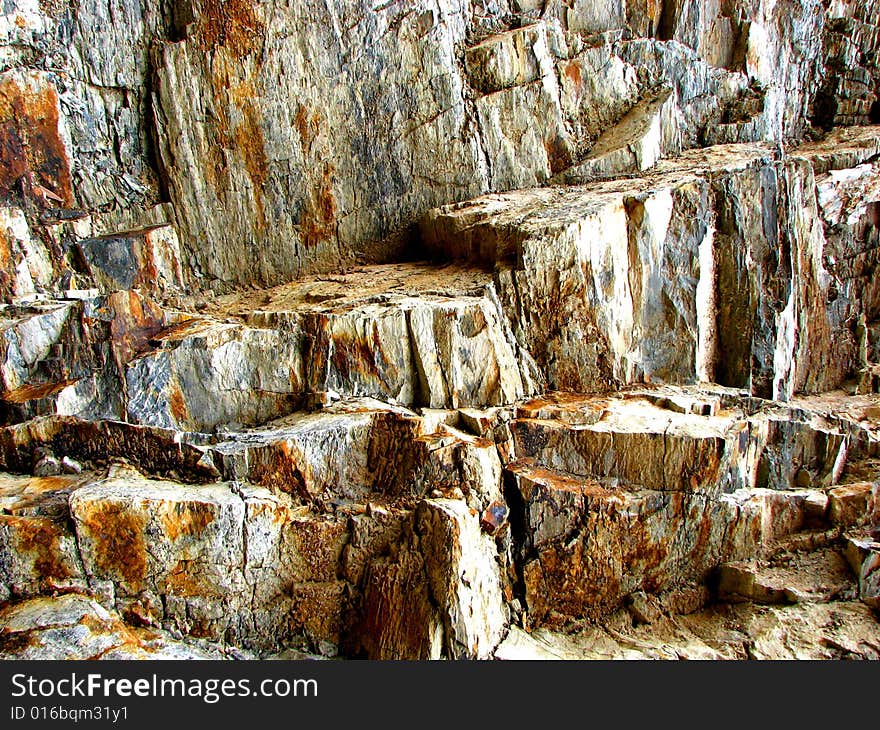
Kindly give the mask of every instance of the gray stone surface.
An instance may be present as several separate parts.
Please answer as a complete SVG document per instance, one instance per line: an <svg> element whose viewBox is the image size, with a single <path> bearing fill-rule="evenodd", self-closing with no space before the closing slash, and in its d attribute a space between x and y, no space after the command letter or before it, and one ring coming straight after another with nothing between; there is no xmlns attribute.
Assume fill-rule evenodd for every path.
<svg viewBox="0 0 880 730"><path fill-rule="evenodd" d="M0 18L0 658L82 659L367 657L376 659L649 658L877 658L880 526L880 278L880 150L877 13L872 0L708 0L415 0L411 2L168 0L5 0Z"/></svg>

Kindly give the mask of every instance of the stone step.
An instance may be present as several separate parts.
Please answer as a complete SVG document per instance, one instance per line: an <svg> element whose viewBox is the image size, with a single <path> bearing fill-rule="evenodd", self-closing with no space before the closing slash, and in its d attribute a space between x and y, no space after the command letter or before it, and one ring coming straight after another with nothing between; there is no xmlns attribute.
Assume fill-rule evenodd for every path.
<svg viewBox="0 0 880 730"><path fill-rule="evenodd" d="M627 612L621 611L602 626L590 627L574 632L556 632L541 627L529 633L517 628L511 629L494 656L502 660L659 660L737 660L760 659L771 660L880 659L880 634L875 616L868 607L857 602L837 602L766 606L749 603L723 604L685 615L670 613L650 623L634 623Z"/></svg>
<svg viewBox="0 0 880 730"><path fill-rule="evenodd" d="M553 390L600 391L630 383L714 381L768 398L787 399L797 392L823 392L838 387L866 367L851 314L863 310L872 321L876 304L872 277L864 275L874 266L873 237L855 234L870 224L869 200L880 176L876 166L867 164L880 139L878 128L865 128L794 149L781 160L777 151L758 144L721 145L687 152L638 177L579 186L538 188L495 194L436 209L423 218L421 231L424 248L441 260L464 260L494 266L498 297L521 349L531 354ZM858 268L846 263L861 256Z"/></svg>
<svg viewBox="0 0 880 730"><path fill-rule="evenodd" d="M808 159L816 174L828 173L835 170L854 169L880 155L880 125L839 127L832 130L822 139L801 144L796 153Z"/></svg>
<svg viewBox="0 0 880 730"><path fill-rule="evenodd" d="M664 120L674 113L674 100L667 90L655 96L639 102L614 126L600 136L586 158L555 176L551 182L566 185L579 185L598 180L605 180L628 175L641 173L653 167L664 154L662 135Z"/></svg>
<svg viewBox="0 0 880 730"><path fill-rule="evenodd" d="M794 406L755 399L735 390L705 386L635 388L613 395L551 394L519 404L508 426L511 458L534 458L540 465L588 477L609 477L628 484L659 491L728 491L759 487L782 490L831 487L844 478L846 471L872 455L877 447L873 418L864 418L864 409L844 410L849 399L843 394L816 403L800 399Z"/></svg>
<svg viewBox="0 0 880 730"><path fill-rule="evenodd" d="M491 406L510 403L535 389L534 374L524 366L494 294L490 275L472 267L395 264L363 268L350 274L304 280L263 292L224 298L208 306L209 320L195 319L193 327L209 326L210 336L225 338L223 342L204 344L199 333L169 333L154 352L143 355L127 369L127 389L137 418L177 420L171 407L174 388L158 389L155 403L140 403L138 393L149 399L157 389L152 383L160 379L179 386L192 420L207 428L232 419L208 416L208 409L216 410L228 393L253 391L297 396L327 392L350 396L371 396L402 405L447 408ZM192 378L199 377L209 398L201 398ZM254 416L239 422L244 426L270 419ZM191 405L185 393L193 392Z"/></svg>
<svg viewBox="0 0 880 730"><path fill-rule="evenodd" d="M874 483L859 479L826 489L795 490L792 469L811 468L831 472L846 437L853 458L869 446L860 442L873 422L858 407L847 413L831 396L786 405L765 403L740 391L707 386L643 387L613 396L553 394L508 408L416 411L367 398L338 400L313 413L298 413L259 427L211 436L116 422L47 417L0 429L0 468L27 474L66 463L85 472L54 477L63 485L45 489L34 476L10 477L9 500L15 506L21 494L48 492L36 507L9 506L3 524L10 595L18 600L50 590L104 587L124 615L152 616L169 626L193 616L180 630L218 637L228 630L261 651L284 648L268 640L276 624L255 624L229 601L226 624L205 607L216 603L216 589L231 597L252 594L251 578L232 569L250 562L233 543L249 526L249 498L272 524L251 526L276 545L270 550L286 580L302 585L303 617L320 601L327 624L295 623L296 629L277 634L282 644L306 633L311 647L349 647L354 653L418 656L437 651L470 654L491 649L452 649L450 629L431 629L405 650L408 633L389 634L388 643L362 644L361 630L343 622L351 595L366 596L366 565L390 545L383 537L375 554L371 536L417 530L419 505L434 500L450 500L470 526L492 542L492 565L502 566L504 591L517 582L511 550L524 556L525 595L532 622L606 615L635 591L657 592L685 581L702 581L722 561L755 556L773 541L807 527L868 524L858 511L874 514ZM299 560L293 521L318 538L312 549L333 551L333 573L284 573ZM150 536L151 552L129 545L111 558L101 554L100 526L114 521L113 535ZM221 532L202 531L188 543L159 518L169 510L180 519L209 519ZM375 581L402 581L425 560L417 541ZM197 574L188 568L195 602L176 604L173 563L206 560ZM764 475L777 489L756 488L761 462L788 465L785 479ZM137 576L121 555L158 556L158 542L168 545L168 560L159 564L137 562ZM108 479L100 476L113 463L127 462L151 477L128 471ZM341 556L336 549L360 541L367 546ZM382 591L374 595L382 615L391 610ZM517 496L503 487L503 464ZM822 419L837 410L837 424ZM623 557L609 558L610 543ZM363 538L351 532L362 521Z"/></svg>
<svg viewBox="0 0 880 730"><path fill-rule="evenodd" d="M199 313L162 308L144 294L128 290L6 309L2 412L8 422L48 414L120 419L189 431L252 426L298 410L324 394L367 395L411 406L458 408L506 405L549 386L588 391L645 379L685 382L714 379L761 394L787 397L796 389L823 389L838 385L857 371L862 352L850 325L852 307L875 307L869 261L848 265L853 256L871 257L851 234L871 212L843 201L863 197L878 175L873 166L826 172L818 183L819 208L812 204L809 165L827 166L830 143L803 147L783 166L761 145L717 146L660 163L652 176L583 187L521 191L439 210L423 227L425 241L448 254L491 263L514 255L521 263L491 274L474 265L389 264L367 267L334 277L315 277L261 292L248 292L199 304ZM830 238L795 242L804 246L835 246L844 263L829 271L838 300L826 313L831 330L814 328L817 338L829 337L851 349L831 362L800 366L829 344L801 332L797 342L816 346L797 354L779 328L798 327L798 304L816 299L807 289L796 295L791 323L778 322L760 302L766 294L727 244L739 239L756 248L769 229L759 219L742 221L743 230L721 231L728 191L746 208L772 178L780 185L804 187L805 205L791 213L821 218ZM870 151L870 135L843 137L836 158L858 163ZM725 308L744 281L756 286L753 310L736 313ZM160 229L149 229L126 241L152 240ZM595 225L601 236L589 243L584 237ZM740 354L718 360L720 350ZM817 270L817 280L832 281Z"/></svg>
<svg viewBox="0 0 880 730"><path fill-rule="evenodd" d="M126 463L54 477L0 476L0 601L25 600L59 590L95 596L133 623L272 653L299 645L331 656L344 647L348 653L376 658L486 658L498 643L508 620L506 554L495 542L505 539L507 509L502 497L501 463L493 443L445 425L435 412L423 418L399 408L361 402L336 404L324 412L300 415L261 430L227 434L229 440L197 446L162 441L167 431L124 424L98 424L55 418L7 428L7 463L23 467L45 452L78 454L87 468L114 459L149 465L166 478L148 478ZM179 475L202 479L202 483L181 483ZM89 450L103 448L100 460Z"/></svg>
<svg viewBox="0 0 880 730"><path fill-rule="evenodd" d="M874 510L873 484L862 479L824 490L737 489L721 478L733 443L741 460L760 460L751 433L772 433L772 429L735 430L740 420L768 424L771 415L794 426L780 443L767 439L761 448L782 463L793 453L812 453L821 426L827 455L837 458L843 427L821 419L835 408L831 396L790 406L764 403L740 391L709 386L640 388L615 396L551 395L509 408L416 411L366 398L338 400L313 413L297 413L260 427L210 436L116 422L50 417L0 429L0 467L29 474L50 464L75 466L83 472L50 477L8 476L0 487L0 563L8 599L20 601L61 589L97 595L130 621L271 653L294 647L321 652L391 658L490 656L511 616L524 609L532 625L560 626L575 619L605 617L640 593L661 596L686 584L700 586L720 563L757 557L781 539L812 525L867 525L855 513ZM874 422L857 409L839 414L838 420L867 429ZM597 472L591 477L547 468L562 453L572 469ZM711 463L717 457L712 476L693 481L692 463ZM549 432L556 438L589 439L584 447L542 439ZM668 439L665 454L650 452L657 440ZM854 456L863 448L849 431Z"/></svg>
<svg viewBox="0 0 880 730"><path fill-rule="evenodd" d="M851 568L858 579L858 593L861 600L875 611L880 609L880 520L875 518L871 530L852 531L845 537L845 554Z"/></svg>
<svg viewBox="0 0 880 730"><path fill-rule="evenodd" d="M310 502L341 504L380 498L406 502L429 496L451 496L467 499L473 508L482 511L501 498L501 462L494 442L451 425L461 422L458 412L424 409L423 414L370 399L345 399L312 413L300 412L254 429L225 432L218 437L113 421L90 421L69 417L45 417L0 429L0 468L23 474L59 475L69 468L99 470L113 463L126 463L153 477L200 483L221 479L249 482Z"/></svg>
<svg viewBox="0 0 880 730"><path fill-rule="evenodd" d="M94 594L136 625L162 627L189 635L267 650L285 648L299 635L330 652L337 645L350 590L344 576L357 570L358 558L353 556L343 570L343 555L349 536L347 513L318 515L262 488L224 483L196 485L148 479L131 469L116 468L107 473L69 478L43 493L33 494L40 485L7 479L1 489L6 514L0 515L3 556L2 584L11 587L11 598L26 599L39 594L45 586ZM55 518L42 516L46 504L55 505L62 514Z"/></svg>
<svg viewBox="0 0 880 730"><path fill-rule="evenodd" d="M495 544L471 498L415 502L413 508L388 510L368 501L315 515L282 493L244 483L195 485L145 479L134 472L118 471L103 479L85 474L56 477L50 488L31 478L18 477L4 500L3 533L7 551L19 561L0 560L17 574L3 577L19 599L54 588L102 590L129 621L154 624L213 639L235 636L235 643L270 652L300 640L325 653L334 653L341 642L351 653L385 657L484 656L497 642L505 613L503 599L485 604L487 585L473 593L474 581L485 581L499 568ZM581 492L590 496L584 516L556 490L548 503L536 498L537 487L521 488L532 506L528 514L548 513L542 503L583 525L586 558L579 560L566 529L543 516L534 520L541 559L524 565L531 621L548 622L589 609L602 616L639 586L656 591L709 568L715 548L735 539L752 551L765 530L767 506L756 508L758 495L723 497L713 504L701 496L623 489L607 482ZM572 580L589 580L590 566L607 564L606 546L613 543L632 559L620 564L620 593L589 590L588 609L542 605L535 596L547 596L562 572L572 599ZM423 593L399 592L424 572L428 534L437 534L441 576L424 584ZM511 468L521 484L549 486L544 469L523 470L519 464ZM364 596L356 623L347 623L353 596ZM422 526L436 503L441 522L429 531ZM458 555L466 533L474 558L441 558ZM431 606L441 590L450 590L439 615ZM656 561L631 575L630 568L649 558ZM465 521L444 533L447 519ZM54 580L49 565L58 565L62 580ZM506 581L500 574L492 582L500 591ZM68 501L74 534L63 512ZM330 423L342 415L332 413L320 414ZM403 625L388 620L391 615L403 617ZM788 494L791 505L807 502ZM223 616L214 610L221 598L222 592ZM463 584L444 576L464 575ZM463 559L478 561L465 570ZM277 592L292 584L292 594ZM402 547L385 556L393 543Z"/></svg>
<svg viewBox="0 0 880 730"><path fill-rule="evenodd" d="M535 625L561 626L573 618L597 619L617 609L628 595L640 590L655 593L687 581L700 582L728 555L752 554L759 546L761 513L758 509L742 509L732 500L705 495L621 487L613 482L580 478L543 468L525 460L507 466L523 505L522 530L524 544L523 587L530 621Z"/></svg>
<svg viewBox="0 0 880 730"><path fill-rule="evenodd" d="M806 553L781 553L768 560L725 563L720 568L718 590L720 599L730 601L747 601L764 604L776 604L852 600L858 597L858 586L845 557L839 549L826 548Z"/></svg>
<svg viewBox="0 0 880 730"><path fill-rule="evenodd" d="M847 483L829 490L829 517L832 524L842 527L850 527L862 525L872 525L880 523L880 483L874 481Z"/></svg>
<svg viewBox="0 0 880 730"><path fill-rule="evenodd" d="M250 482L305 499L342 504L373 499L394 500L405 503L431 496L459 497L481 513L501 498L501 462L494 443L438 421L435 414L421 416L402 408L394 408L369 399L354 399L339 402L315 414L297 414L257 429L225 434L226 439L208 447L207 452L224 478ZM445 416L452 421L453 411Z"/></svg>
<svg viewBox="0 0 880 730"><path fill-rule="evenodd" d="M19 476L0 474L0 571L0 603L15 599L27 598L60 591L88 591L88 582L84 576L75 536L69 527L69 515L68 500L71 493L96 478L93 473L46 477Z"/></svg>
<svg viewBox="0 0 880 730"><path fill-rule="evenodd" d="M741 489L729 494L706 492L660 491L621 483L618 479L583 477L541 466L531 459L521 459L506 466L519 505L513 507L512 527L520 542L523 565L523 589L532 625L560 626L575 618L599 618L619 608L630 595L640 592L658 594L688 583L702 584L725 561L751 559L775 549L781 540L822 519L828 498L819 489L791 492L763 489Z"/></svg>
<svg viewBox="0 0 880 730"><path fill-rule="evenodd" d="M205 457L204 436L152 427L139 426L117 421L92 421L71 417L52 416L39 418L12 426L0 427L0 470L20 474L34 474L40 461L49 456L60 465L55 473L61 472L64 459L73 459L86 469L99 469L116 462L130 463L149 475L198 483L216 480L220 476L210 460Z"/></svg>
<svg viewBox="0 0 880 730"><path fill-rule="evenodd" d="M92 418L118 418L141 424L195 431L210 431L219 427L240 428L270 421L306 406L316 397L372 396L403 405L441 408L484 407L511 403L537 390L539 375L519 351L495 296L490 275L472 267L399 264L369 267L331 279L313 278L263 292L241 294L204 304L202 314L164 309L134 292L119 292L85 302L71 301L44 304L10 314L5 326L4 402L9 422L40 415L77 415ZM56 367L51 353L59 347L63 353Z"/></svg>
<svg viewBox="0 0 880 730"><path fill-rule="evenodd" d="M121 374L134 357L148 347L151 338L179 321L181 315L163 309L153 301L133 291L119 291L103 297L96 292L84 293L83 299L48 300L24 306L5 306L1 315L0 369L2 382L0 397L0 417L7 423L16 423L41 415L78 416L91 419L111 418L124 419L126 414L125 393Z"/></svg>
<svg viewBox="0 0 880 730"><path fill-rule="evenodd" d="M146 479L135 472L117 469L107 476L86 475L52 484L52 490L32 482L0 485L5 513L0 516L2 583L13 591L4 598L27 599L47 589L96 593L130 622L271 652L295 644L298 638L325 653L334 653L343 639L354 644L362 641L357 635L345 635L353 602L363 589L367 594L367 610L384 610L370 604L373 559L388 562L387 551L415 518L415 513L372 506L370 511L316 514L262 488L224 483L193 485ZM456 612L458 529L440 520L436 526L435 585L421 584L427 606L433 590L444 586L445 605ZM483 540L478 517L461 501L436 502L442 514L469 526L477 545ZM413 658L425 658L434 645L371 645L364 636L365 651L415 651ZM468 581L479 580L496 563L489 553L479 553ZM435 650L445 652L442 615L409 628L410 633L435 626L440 641ZM458 621L463 632L480 631L479 618L466 611ZM55 519L32 513L62 500L63 518ZM504 625L503 603L499 593L492 609ZM415 547L412 557L424 567L425 556ZM457 652L472 656L468 639ZM432 532L420 530L427 549ZM479 648L484 656L497 642ZM483 591L467 600L486 600ZM501 590L496 568L496 591Z"/></svg>
<svg viewBox="0 0 880 730"><path fill-rule="evenodd" d="M642 398L626 399L600 397L566 398L560 408L552 401L533 400L518 409L518 417L510 425L515 452L520 458L529 457L548 467L590 477L608 477L656 491L696 491L714 488L722 479L722 464L729 433L736 423L736 415L710 416L684 414L661 408ZM552 417L561 411L565 415L561 420Z"/></svg>

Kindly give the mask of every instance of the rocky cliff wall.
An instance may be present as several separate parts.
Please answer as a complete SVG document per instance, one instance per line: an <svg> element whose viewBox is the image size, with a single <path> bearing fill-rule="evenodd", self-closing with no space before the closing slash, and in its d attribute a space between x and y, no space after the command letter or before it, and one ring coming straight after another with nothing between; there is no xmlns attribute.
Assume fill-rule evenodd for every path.
<svg viewBox="0 0 880 730"><path fill-rule="evenodd" d="M876 126L878 18L873 2L746 1L350 2L6 2L0 10L0 657L89 658L323 656L390 658L651 657L773 658L880 657L880 288L880 126Z"/></svg>
<svg viewBox="0 0 880 730"><path fill-rule="evenodd" d="M180 236L188 283L221 289L250 284L269 285L360 261L382 261L399 255L415 239L411 225L430 208L491 192L542 184L591 155L600 134L663 93L658 155L709 142L770 141L802 136L811 117L851 124L866 119L877 96L876 16L857 3L783 2L466 2L301 2L271 5L247 0L180 3L88 1L72 4L9 0L0 19L3 99L10 111L3 135L10 166L0 187L26 209L32 227L44 216L99 214L101 232L114 233L147 224L174 223ZM18 148L27 148L27 164L12 163Z"/></svg>

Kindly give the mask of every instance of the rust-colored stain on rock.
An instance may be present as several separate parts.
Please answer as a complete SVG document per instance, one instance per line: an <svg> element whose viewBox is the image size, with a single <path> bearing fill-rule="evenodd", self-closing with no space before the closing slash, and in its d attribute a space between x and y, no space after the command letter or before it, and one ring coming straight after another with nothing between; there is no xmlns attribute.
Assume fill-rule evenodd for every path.
<svg viewBox="0 0 880 730"><path fill-rule="evenodd" d="M182 391L177 383L173 383L170 388L169 407L172 415L178 424L185 424L189 418L189 412Z"/></svg>
<svg viewBox="0 0 880 730"><path fill-rule="evenodd" d="M112 648L135 652L144 647L144 644L133 630L122 621L114 616L108 619L101 618L91 613L86 613L77 623L88 630L92 634L106 637L111 640L110 644ZM84 657L87 660L97 660L102 659L104 655L110 649L104 649L93 656Z"/></svg>
<svg viewBox="0 0 880 730"><path fill-rule="evenodd" d="M243 159L245 168L253 186L255 204L257 208L258 224L262 227L266 226L265 210L262 195L267 178L269 161L265 151L264 140L258 111L250 100L245 100L241 105L242 121L236 125L233 134L235 144Z"/></svg>
<svg viewBox="0 0 880 730"><path fill-rule="evenodd" d="M684 579L702 579L715 560L711 540L713 519L700 500L679 492L653 496L643 503L639 500L616 505L619 497L596 495L587 508L589 515L578 539L567 543L557 540L543 548L535 559L526 564L524 571L529 607L537 624L551 627L564 624L568 618L597 618L619 607L625 596L622 583L637 578L639 589L655 593L669 586L670 563L679 553L689 566L683 574ZM653 525L660 519L668 526L666 534L657 534ZM683 527L696 525L696 533L685 533Z"/></svg>
<svg viewBox="0 0 880 730"><path fill-rule="evenodd" d="M147 573L147 556L145 540L146 516L133 510L129 504L104 503L90 504L80 517L81 529L91 538L95 564L101 577L120 577L127 583L130 590L135 592L140 590Z"/></svg>
<svg viewBox="0 0 880 730"><path fill-rule="evenodd" d="M269 171L269 164L261 122L261 111L256 101L266 96L251 79L250 65L235 62L229 55L241 57L247 53L235 53L249 47L235 42L229 54L214 54L210 63L213 102L211 106L214 121L210 128L210 136L204 168L206 182L221 195L230 189L231 182L227 162L230 155L239 158L251 183L257 228L265 230L267 223L263 194ZM235 2L229 5L245 5L245 3ZM234 8L228 12L236 14ZM213 30L208 36L214 37Z"/></svg>
<svg viewBox="0 0 880 730"><path fill-rule="evenodd" d="M295 116L295 123L300 139L304 155L310 151L313 142L319 133L320 117L316 114L310 114L308 108L303 104L299 104Z"/></svg>
<svg viewBox="0 0 880 730"><path fill-rule="evenodd" d="M267 520L277 525L285 524L289 520L290 514L290 509L286 504L270 502L255 501L247 503L247 520Z"/></svg>
<svg viewBox="0 0 880 730"><path fill-rule="evenodd" d="M269 165L261 123L261 113L253 100L261 98L261 94L247 77L242 78L242 69L223 55L214 57L211 68L214 101L213 110L216 121L212 128L214 139L208 148L209 159L205 167L206 182L219 191L229 181L226 150L239 155L251 183L258 228L266 228L266 219L263 192L268 177Z"/></svg>
<svg viewBox="0 0 880 730"><path fill-rule="evenodd" d="M611 497L615 492L603 486L597 480L587 477L577 477L560 472L555 472L535 464L533 459L522 459L508 465L508 470L518 473L530 481L540 485L547 489L550 494L557 492L564 492L582 495L588 497Z"/></svg>
<svg viewBox="0 0 880 730"><path fill-rule="evenodd" d="M11 656L22 654L28 650L42 645L37 631L22 631L12 632L5 628L0 629L0 653Z"/></svg>
<svg viewBox="0 0 880 730"><path fill-rule="evenodd" d="M310 635L329 641L338 642L344 623L345 610L347 606L347 592L344 584L340 582L316 583L307 582L292 586L291 593L292 604L291 621L296 628L305 628Z"/></svg>
<svg viewBox="0 0 880 730"><path fill-rule="evenodd" d="M41 11L47 15L58 18L68 7L62 0L39 0L38 5Z"/></svg>
<svg viewBox="0 0 880 730"><path fill-rule="evenodd" d="M197 318L185 319L164 329L156 335L153 339L171 342L180 342L188 337L201 334L210 330L214 325L208 320Z"/></svg>
<svg viewBox="0 0 880 730"><path fill-rule="evenodd" d="M313 199L307 203L302 224L303 236L303 242L307 248L314 248L321 242L329 240L335 235L337 206L332 187L332 182L335 168L327 162L323 168L322 176L314 193Z"/></svg>
<svg viewBox="0 0 880 730"><path fill-rule="evenodd" d="M12 248L4 229L0 226L0 297L7 299L12 295L14 287L14 280L11 274L12 266Z"/></svg>
<svg viewBox="0 0 880 730"><path fill-rule="evenodd" d="M12 74L0 75L0 195L7 195L24 177L24 185L27 192L35 185L40 185L59 197L65 207L72 207L74 203L68 154L59 131L60 113L58 94L54 87L35 76L31 78L32 84L24 85Z"/></svg>
<svg viewBox="0 0 880 730"><path fill-rule="evenodd" d="M247 0L204 0L197 38L198 44L202 50L208 51L223 47L234 57L242 58L252 53L258 46L264 31L264 25L258 18L253 4Z"/></svg>
<svg viewBox="0 0 880 730"><path fill-rule="evenodd" d="M215 507L211 504L199 502L171 503L163 513L162 522L165 533L170 539L175 541L184 536L196 536L202 533L215 519Z"/></svg>
<svg viewBox="0 0 880 730"><path fill-rule="evenodd" d="M34 497L50 492L64 490L77 485L77 483L82 481L82 476L45 476L43 477L32 477L28 478L24 489L19 490L22 494ZM5 496L12 491L8 488L0 487L0 494Z"/></svg>
<svg viewBox="0 0 880 730"><path fill-rule="evenodd" d="M348 377L359 374L372 378L378 379L386 385L390 384L389 376L393 377L397 375L396 368L385 358L378 332L374 327L369 340L340 333L333 336L331 361L334 367L342 377ZM386 372L389 368L393 372Z"/></svg>
<svg viewBox="0 0 880 730"><path fill-rule="evenodd" d="M308 250L314 248L323 242L332 239L336 232L337 204L333 189L333 181L336 170L334 166L325 159L330 155L325 141L319 140L323 126L322 118L318 112L312 112L305 105L301 104L296 108L295 123L300 140L304 159L308 168L321 171L311 191L305 196L300 224L301 241Z"/></svg>
<svg viewBox="0 0 880 730"><path fill-rule="evenodd" d="M699 456L692 461L693 466L686 465L682 480L681 488L688 488L696 490L714 482L718 477L725 446L724 441L720 438L706 439L697 450Z"/></svg>
<svg viewBox="0 0 880 730"><path fill-rule="evenodd" d="M370 659L425 660L430 656L431 629L437 619L436 610L432 603L423 556L415 551L407 550L402 552L395 563L385 557L371 561L365 576L364 598L358 619L356 635L357 649Z"/></svg>
<svg viewBox="0 0 880 730"><path fill-rule="evenodd" d="M646 5L646 12L650 20L654 22L660 19L663 8L663 0L647 0Z"/></svg>
<svg viewBox="0 0 880 730"><path fill-rule="evenodd" d="M10 391L5 391L0 398L8 403L21 404L49 397L59 392L76 381L69 380L65 380L60 382L54 382L34 384L25 384L17 388Z"/></svg>
<svg viewBox="0 0 880 730"><path fill-rule="evenodd" d="M250 478L257 484L286 493L298 495L304 498L310 498L308 487L312 482L311 470L299 447L295 443L281 442L270 449L264 450L254 462L251 468Z"/></svg>
<svg viewBox="0 0 880 730"><path fill-rule="evenodd" d="M689 521L696 521L699 527L697 535L691 555L695 565L705 564L708 558L717 546L711 541L712 533L712 515L698 505L693 505L688 514Z"/></svg>
<svg viewBox="0 0 880 730"><path fill-rule="evenodd" d="M132 290L112 293L108 299L108 305L114 314L110 327L113 350L118 364L121 368L131 361L135 356L148 349L149 341L157 335L164 328L164 315L162 309L152 301L142 297Z"/></svg>
<svg viewBox="0 0 880 730"><path fill-rule="evenodd" d="M299 555L305 563L308 581L332 581L336 579L344 546L347 540L347 527L345 523L325 520L292 521L290 528Z"/></svg>
<svg viewBox="0 0 880 730"><path fill-rule="evenodd" d="M138 256L138 269L134 284L135 289L143 289L149 291L155 287L159 278L159 274L156 265L150 231L144 231L140 242L140 246L135 249Z"/></svg>
<svg viewBox="0 0 880 730"><path fill-rule="evenodd" d="M64 579L73 577L74 573L61 545L61 539L65 533L57 523L50 519L42 517L19 517L0 515L0 525L4 524L15 534L19 552L33 559L34 572L42 579Z"/></svg>
<svg viewBox="0 0 880 730"><path fill-rule="evenodd" d="M219 593L207 581L199 580L198 571L190 566L190 561L180 560L164 579L164 583L159 586L162 591L170 595L181 597L208 596L216 597Z"/></svg>
<svg viewBox="0 0 880 730"><path fill-rule="evenodd" d="M551 171L554 175L571 166L573 161L571 151L563 139L559 136L555 136L545 141L544 145Z"/></svg>

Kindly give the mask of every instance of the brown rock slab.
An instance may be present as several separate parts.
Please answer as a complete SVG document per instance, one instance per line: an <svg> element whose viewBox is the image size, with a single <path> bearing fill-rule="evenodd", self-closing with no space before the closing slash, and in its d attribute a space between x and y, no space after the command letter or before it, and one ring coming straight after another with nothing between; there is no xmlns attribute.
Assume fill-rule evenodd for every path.
<svg viewBox="0 0 880 730"><path fill-rule="evenodd" d="M70 475L47 477L30 477L1 474L0 480L0 589L3 599L31 597L45 593L75 589L84 590L87 586L74 533L70 528L67 502L70 494L93 478L88 475Z"/></svg>
<svg viewBox="0 0 880 730"><path fill-rule="evenodd" d="M746 600L763 604L778 604L808 602L827 602L843 599L850 599L857 594L853 577L846 560L838 550L826 549L809 553L779 554L768 561L728 563L720 567L719 594L723 600Z"/></svg>
<svg viewBox="0 0 880 730"><path fill-rule="evenodd" d="M136 290L152 295L165 296L183 292L185 285L178 240L174 226L167 225L136 231L107 235L79 240L76 244L77 253L85 264L90 275L100 291L105 293Z"/></svg>
<svg viewBox="0 0 880 730"><path fill-rule="evenodd" d="M846 527L862 524L869 522L871 517L871 507L877 488L876 482L866 482L842 485L828 491L830 510L829 514L832 524Z"/></svg>
<svg viewBox="0 0 880 730"><path fill-rule="evenodd" d="M584 399L577 407L585 422L573 424L564 421L527 418L514 420L510 426L517 454L522 458L533 458L547 467L589 477L609 477L657 491L693 491L714 489L723 475L722 464L725 454L727 435L734 422L731 418L698 416L683 414L660 408L646 400ZM534 401L527 411L538 407Z"/></svg>
<svg viewBox="0 0 880 730"><path fill-rule="evenodd" d="M689 581L700 581L729 554L751 554L760 539L760 511L740 509L734 501L698 493L654 491L622 487L607 479L589 479L558 473L525 461L508 465L524 503L527 552L523 571L530 618L538 625L580 617L596 618L617 609L628 595L639 590L652 593Z"/></svg>

